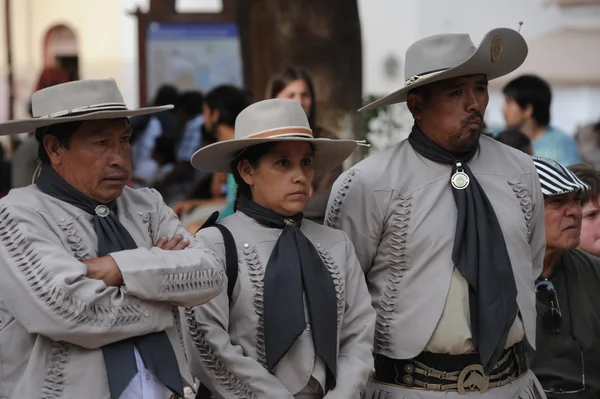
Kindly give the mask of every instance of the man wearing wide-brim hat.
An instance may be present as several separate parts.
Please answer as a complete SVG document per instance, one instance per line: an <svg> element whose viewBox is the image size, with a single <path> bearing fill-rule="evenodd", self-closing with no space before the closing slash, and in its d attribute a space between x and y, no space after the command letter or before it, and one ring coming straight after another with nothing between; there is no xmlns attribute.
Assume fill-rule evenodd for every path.
<svg viewBox="0 0 600 399"><path fill-rule="evenodd" d="M0 135L34 131L39 143L40 170L35 184L11 191L0 203L0 397L21 398L164 399L182 397L184 386L192 384L179 333L180 324L176 306L192 306L207 302L220 292L225 276L212 254L190 243L190 236L156 191L148 189L133 190L126 186L131 177L131 158L129 117L168 110L171 106L127 110L114 79L67 82L39 91L32 96L33 118L0 124Z"/></svg>
<svg viewBox="0 0 600 399"><path fill-rule="evenodd" d="M326 224L343 229L353 240L372 295L372 303L378 314L375 335L375 372L365 397L391 399L480 397L493 398L543 398L544 394L526 362L527 343L535 347L535 312L534 282L541 270L544 253L544 207L537 174L530 157L481 134L488 99L488 81L509 73L519 67L526 58L527 46L521 35L515 30L501 28L488 31L477 48L467 34L444 34L427 37L412 44L407 50L404 87L366 106L362 110L405 101L415 121L410 137L361 162L343 174L334 185L329 203Z"/></svg>

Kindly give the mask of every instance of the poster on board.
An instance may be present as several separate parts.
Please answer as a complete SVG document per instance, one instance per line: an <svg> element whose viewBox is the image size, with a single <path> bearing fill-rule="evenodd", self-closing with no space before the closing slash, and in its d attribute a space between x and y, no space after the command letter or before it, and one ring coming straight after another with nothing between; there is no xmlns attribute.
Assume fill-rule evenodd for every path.
<svg viewBox="0 0 600 399"><path fill-rule="evenodd" d="M151 102L158 88L163 84L172 84L181 91L192 90L199 90L205 93L215 86L222 84L231 84L243 88L243 70L238 27L233 23L165 23L153 22L148 25L146 49L146 84L147 102Z"/></svg>

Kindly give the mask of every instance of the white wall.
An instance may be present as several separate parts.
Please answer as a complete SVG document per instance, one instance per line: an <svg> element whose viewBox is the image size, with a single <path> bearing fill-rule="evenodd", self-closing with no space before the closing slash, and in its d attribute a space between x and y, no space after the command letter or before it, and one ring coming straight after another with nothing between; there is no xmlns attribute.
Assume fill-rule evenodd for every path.
<svg viewBox="0 0 600 399"><path fill-rule="evenodd" d="M402 86L404 81L404 61L405 51L411 43L418 39L418 20L414 17L419 11L419 0L358 0L360 18L361 22L363 62L363 93L368 94L384 94ZM393 55L400 62L399 75L394 79L387 79L384 74L384 61L389 55Z"/></svg>

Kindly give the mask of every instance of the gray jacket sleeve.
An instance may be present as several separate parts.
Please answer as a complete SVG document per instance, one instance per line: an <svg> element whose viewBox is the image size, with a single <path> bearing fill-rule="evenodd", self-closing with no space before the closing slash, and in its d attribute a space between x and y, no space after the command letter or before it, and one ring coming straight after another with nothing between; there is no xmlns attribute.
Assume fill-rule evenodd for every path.
<svg viewBox="0 0 600 399"><path fill-rule="evenodd" d="M336 388L326 394L325 399L358 399L362 397L362 393L374 369L373 347L376 316L375 311L371 305L371 298L369 294L364 276L354 250L354 247L346 235L346 246L347 272L345 282L345 292L346 304L340 334L340 339Z"/></svg>
<svg viewBox="0 0 600 399"><path fill-rule="evenodd" d="M200 242L193 240L193 236L183 227L172 209L165 205L157 192L153 190L154 195L158 196L157 207L157 228L153 238L156 243L161 236L172 237L176 234L180 234L190 240L190 244L185 250L177 251L165 251L155 247L150 249L140 248L110 254L116 262L122 273L127 293L144 300L169 302L178 306L195 306L206 302L218 295L223 285L225 277L214 252L204 247Z"/></svg>
<svg viewBox="0 0 600 399"><path fill-rule="evenodd" d="M3 301L8 310L29 333L43 335L55 341L63 341L87 348L93 349L134 336L161 331L173 326L174 320L170 304L156 301L144 301L125 293L117 287L107 287L103 281L86 278L87 267L67 252L59 238L41 213L28 207L12 203L9 209L5 203L0 206L0 297L12 299Z"/></svg>
<svg viewBox="0 0 600 399"><path fill-rule="evenodd" d="M360 170L354 168L345 172L337 179L332 188L325 220L325 225L342 230L348 235L355 247L357 257L361 267L365 273L369 271L376 254L383 233L385 213L390 199L390 190L374 190L364 180Z"/></svg>

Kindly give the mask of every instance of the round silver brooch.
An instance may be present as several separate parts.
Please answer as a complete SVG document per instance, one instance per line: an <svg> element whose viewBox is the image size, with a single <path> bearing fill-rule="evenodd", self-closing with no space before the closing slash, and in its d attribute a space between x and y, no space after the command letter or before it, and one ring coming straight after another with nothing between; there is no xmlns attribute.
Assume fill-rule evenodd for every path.
<svg viewBox="0 0 600 399"><path fill-rule="evenodd" d="M460 190L465 189L469 184L469 178L467 174L461 171L454 173L451 178L451 183L454 188Z"/></svg>
<svg viewBox="0 0 600 399"><path fill-rule="evenodd" d="M95 213L99 216L104 218L108 216L110 214L110 210L107 206L103 205L99 205L95 207Z"/></svg>
<svg viewBox="0 0 600 399"><path fill-rule="evenodd" d="M285 218L284 221L286 225L291 226L295 224L295 221L293 219L289 218Z"/></svg>

